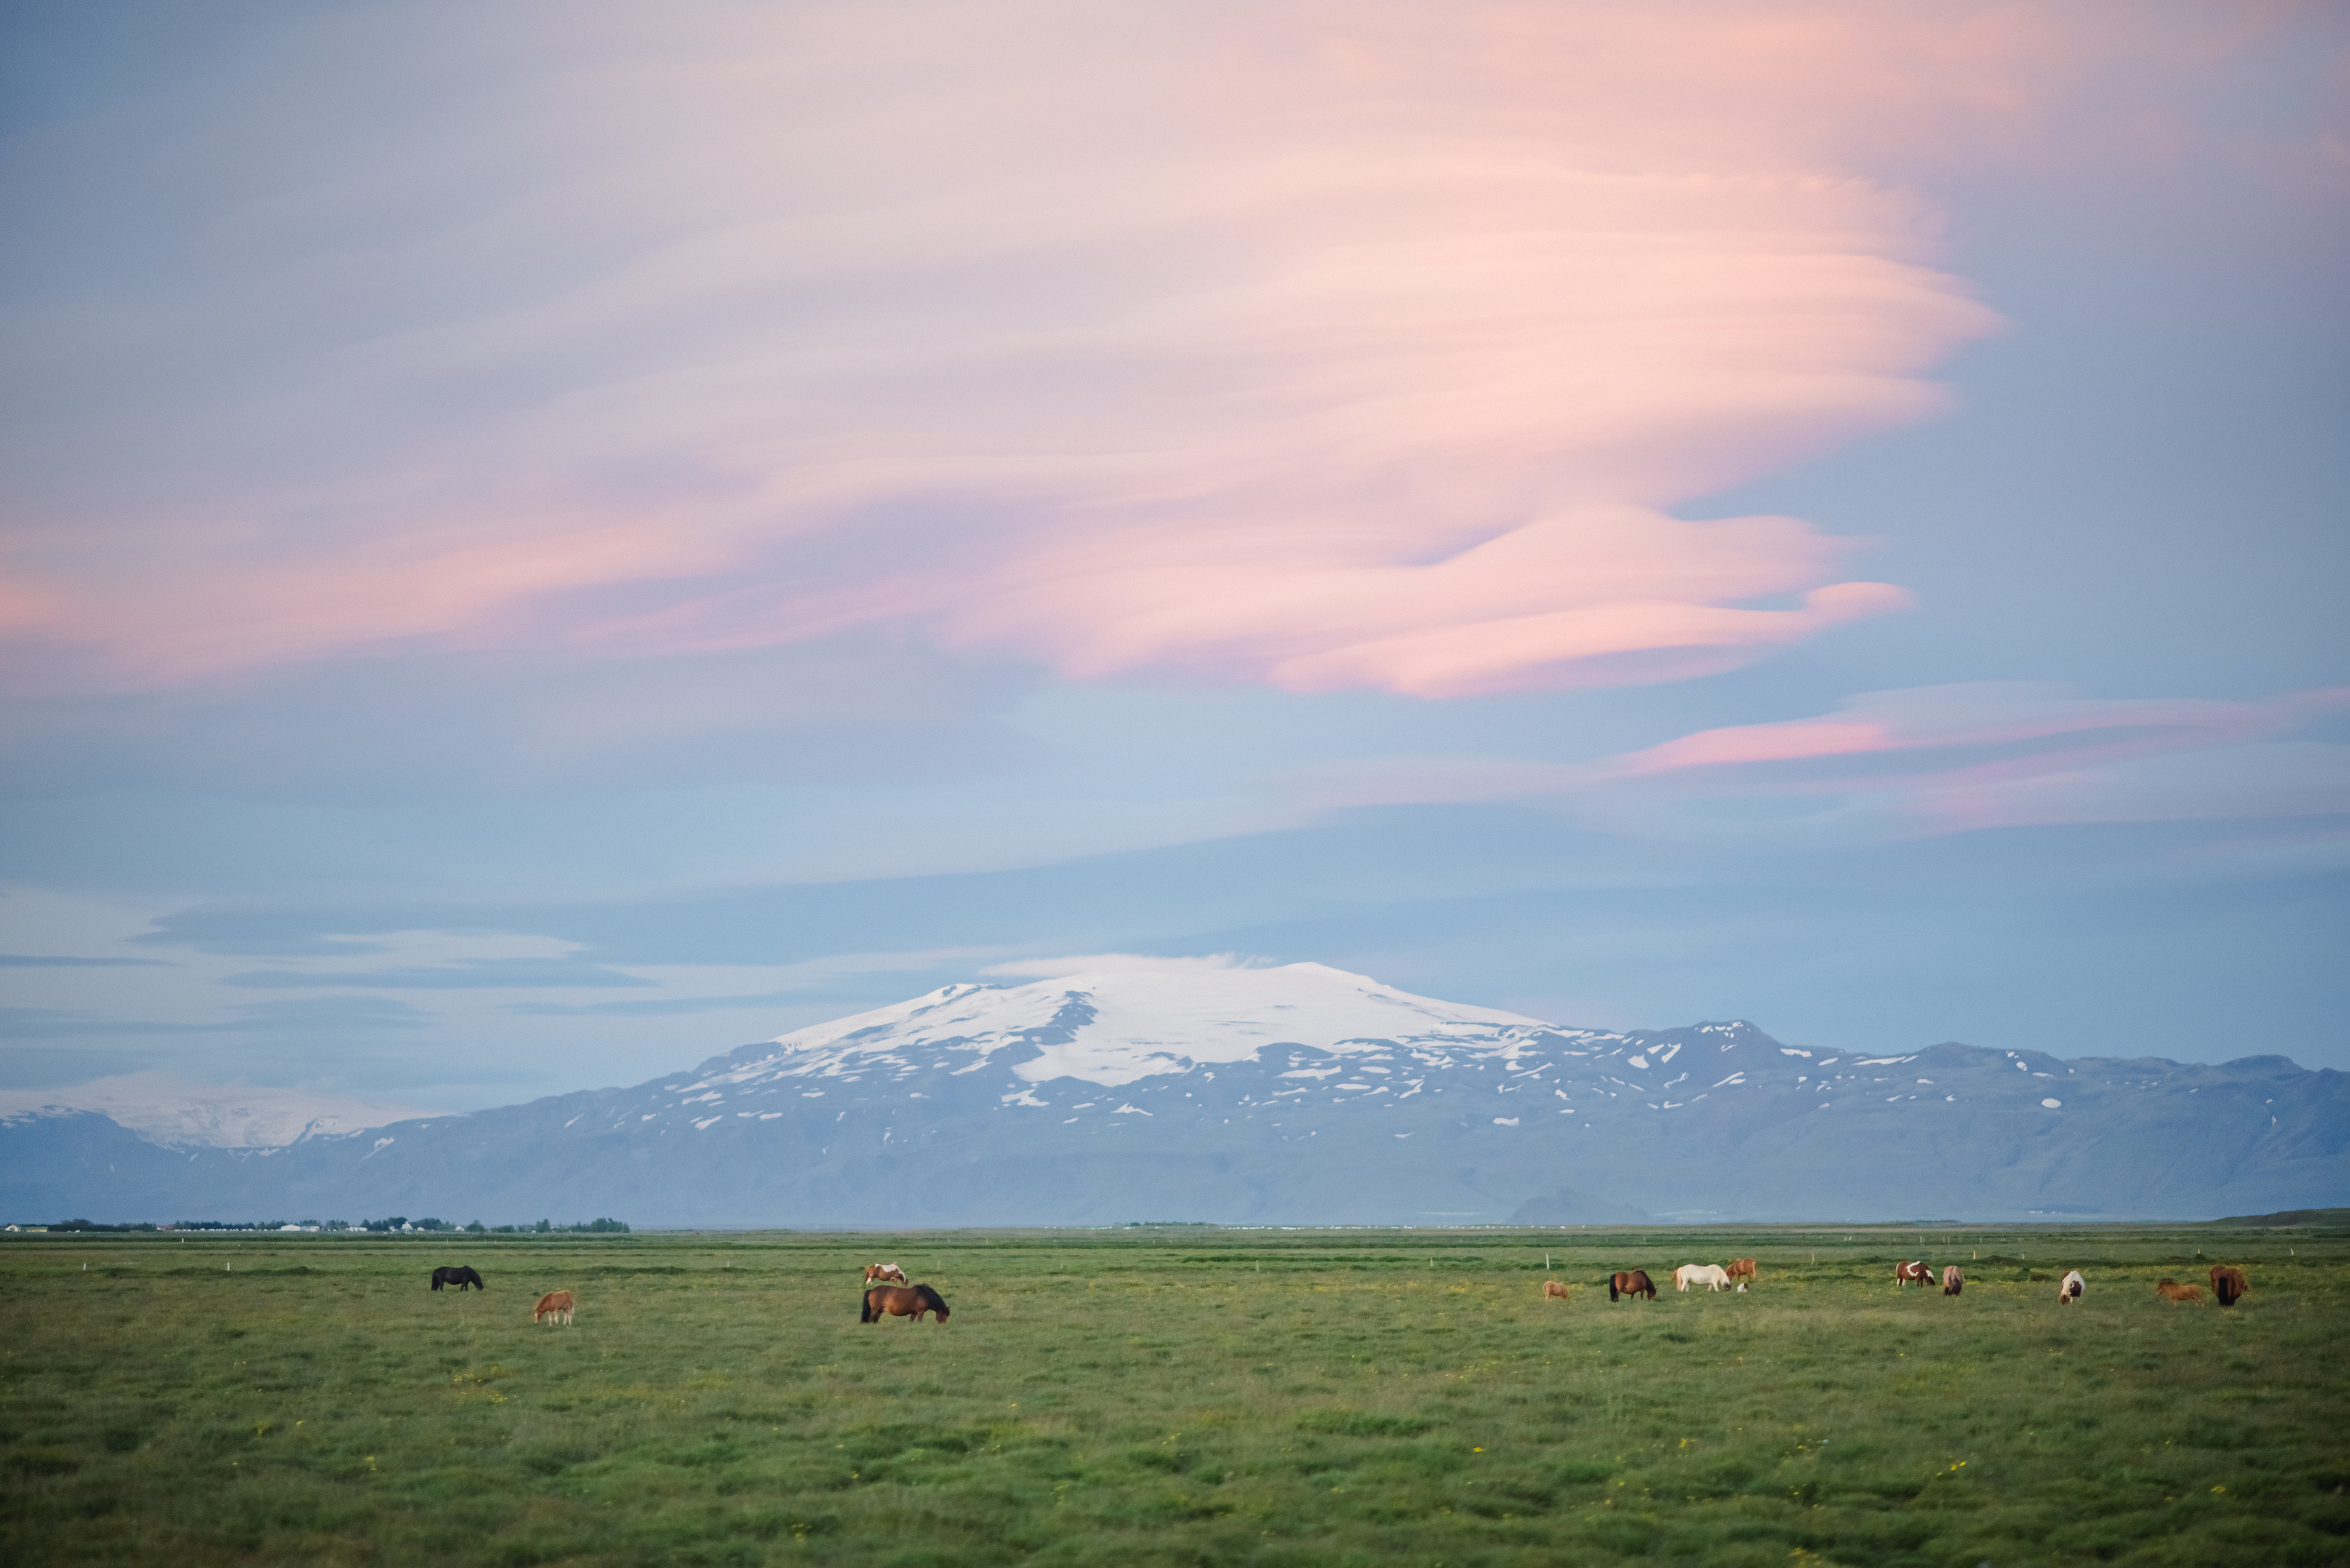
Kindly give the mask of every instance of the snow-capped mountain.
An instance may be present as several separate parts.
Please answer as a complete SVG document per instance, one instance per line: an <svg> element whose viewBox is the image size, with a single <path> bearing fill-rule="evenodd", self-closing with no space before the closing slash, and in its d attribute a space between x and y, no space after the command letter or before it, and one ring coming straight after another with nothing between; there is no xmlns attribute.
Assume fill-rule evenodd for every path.
<svg viewBox="0 0 2350 1568"><path fill-rule="evenodd" d="M1128 1089L1148 1098L1196 1078L1202 1092L1222 1068L1228 1079L1305 1050L1354 1067L1356 1076L1389 1079L1403 1061L1450 1064L1457 1054L1489 1054L1508 1063L1550 1027L1521 1015L1427 999L1326 966L1302 962L1276 969L1214 968L1089 971L1013 988L963 984L750 1046L697 1068L694 1082L678 1086L681 1108L751 1105L766 1097L886 1099L889 1085L935 1075L995 1086L1003 1107L1069 1108L1096 1090ZM1339 1065L1289 1066L1283 1076L1302 1081L1271 1092L1275 1099L1311 1091L1312 1080L1340 1075ZM1076 1085L1057 1101L1038 1096L1047 1085ZM1419 1093L1400 1079L1373 1092ZM938 1090L909 1089L910 1101L938 1097ZM1128 1104L1107 1115L1154 1115ZM736 1107L734 1116L772 1116L770 1111Z"/></svg>
<svg viewBox="0 0 2350 1568"><path fill-rule="evenodd" d="M1866 1055L1783 1044L1742 1021L1662 1031L1597 1032L1420 997L1319 964L1256 969L1163 963L1087 969L1028 985L961 985L734 1051L646 1084L311 1139L261 1156L211 1150L169 1156L92 1116L0 1129L0 1208L142 1217L367 1218L394 1212L497 1221L614 1214L638 1224L805 1226L1093 1223L1165 1219L1305 1223L1613 1222L1629 1219L2199 1217L2350 1201L2350 1076L2260 1056L2214 1066L1945 1046Z"/></svg>
<svg viewBox="0 0 2350 1568"><path fill-rule="evenodd" d="M1111 1087L1192 1067L1247 1061L1271 1044L1304 1044L1344 1055L1398 1042L1482 1048L1542 1033L1552 1026L1520 1015L1416 996L1374 981L1314 962L1274 968L1209 965L1089 971L1013 988L965 984L779 1037L771 1053L727 1075L734 1082L754 1081L739 1075L840 1077L891 1067L907 1071L924 1047L937 1047L966 1057L973 1073L1007 1050L1014 1077L1032 1085L1064 1076Z"/></svg>
<svg viewBox="0 0 2350 1568"><path fill-rule="evenodd" d="M0 1091L0 1125L28 1117L97 1113L151 1142L168 1148L279 1148L310 1137L347 1134L432 1114L417 1106L393 1106L295 1089L197 1084L158 1072L105 1077L67 1089Z"/></svg>

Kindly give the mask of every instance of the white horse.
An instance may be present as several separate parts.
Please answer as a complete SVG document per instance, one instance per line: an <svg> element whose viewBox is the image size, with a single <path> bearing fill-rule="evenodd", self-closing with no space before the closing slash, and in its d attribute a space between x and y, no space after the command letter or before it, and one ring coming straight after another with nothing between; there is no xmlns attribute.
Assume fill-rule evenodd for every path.
<svg viewBox="0 0 2350 1568"><path fill-rule="evenodd" d="M1674 1276L1678 1291L1687 1292L1692 1283L1704 1283L1710 1291L1720 1291L1728 1287L1730 1280L1727 1271L1719 1265L1702 1264L1688 1264L1677 1269Z"/></svg>
<svg viewBox="0 0 2350 1568"><path fill-rule="evenodd" d="M2059 1297L2061 1303L2068 1305L2082 1296L2085 1291L2085 1282L2082 1275L2076 1269L2066 1272L2060 1283Z"/></svg>

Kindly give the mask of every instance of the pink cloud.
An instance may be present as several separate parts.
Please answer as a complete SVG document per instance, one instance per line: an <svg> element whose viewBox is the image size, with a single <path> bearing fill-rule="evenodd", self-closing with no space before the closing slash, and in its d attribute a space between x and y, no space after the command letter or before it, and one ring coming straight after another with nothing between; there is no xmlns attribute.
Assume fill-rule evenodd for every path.
<svg viewBox="0 0 2350 1568"><path fill-rule="evenodd" d="M1583 763L1496 758L1393 758L1313 771L1286 781L1296 798L1309 808L1519 799L1546 800L1572 813L1664 833L1708 797L1814 796L1881 817L1892 831L1937 833L2045 824L2284 817L2350 814L2350 746L2295 736L2350 706L2350 688L2319 689L2252 703L2179 699L2087 699L2043 683L1978 682L1864 693L1828 716L1703 731L1639 751Z"/></svg>
<svg viewBox="0 0 2350 1568"><path fill-rule="evenodd" d="M2306 692L2258 703L2170 699L2084 700L2045 683L1981 682L1866 693L1849 700L1836 717L1710 730L1612 760L1609 771L1632 777L1844 758L1905 756L1918 773L1947 782L2033 775L2097 760L2244 744L2298 729L2324 713L2350 706L2350 688ZM1837 788L1841 784L1798 782L1790 788Z"/></svg>
<svg viewBox="0 0 2350 1568"><path fill-rule="evenodd" d="M654 26L630 6L421 11L308 17L165 99L51 131L27 196L47 248L16 377L55 385L9 468L0 607L20 690L152 689L403 648L536 648L583 658L659 658L879 631L1087 681L1142 677L1438 696L1670 678L1721 670L1908 602L1901 588L1847 576L1853 545L1794 518L1680 516L1705 493L1942 406L1930 367L1995 318L1932 263L1934 214L1872 160L2030 119L2110 31L2106 10L2055 25L2034 7L1609 5L1108 7L1054 4L680 8ZM153 202L143 242L173 268L70 265L105 237L74 214Z"/></svg>

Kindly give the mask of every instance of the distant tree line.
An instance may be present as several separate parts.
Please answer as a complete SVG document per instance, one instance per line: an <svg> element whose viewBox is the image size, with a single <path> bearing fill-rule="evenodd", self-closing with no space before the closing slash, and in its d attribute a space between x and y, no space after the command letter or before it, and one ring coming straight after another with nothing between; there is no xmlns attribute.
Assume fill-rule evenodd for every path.
<svg viewBox="0 0 2350 1568"><path fill-rule="evenodd" d="M478 1219L461 1227L432 1217L412 1220L396 1215L382 1220L362 1220L364 1230L380 1233L402 1231L503 1234L567 1233L629 1233L630 1226L617 1219L606 1218L558 1226L545 1218L534 1223L486 1226Z"/></svg>

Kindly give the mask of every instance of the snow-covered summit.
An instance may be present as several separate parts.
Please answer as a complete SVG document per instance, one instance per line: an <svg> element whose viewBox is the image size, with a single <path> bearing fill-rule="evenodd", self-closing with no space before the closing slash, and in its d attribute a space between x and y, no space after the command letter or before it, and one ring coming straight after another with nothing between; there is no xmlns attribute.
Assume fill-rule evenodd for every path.
<svg viewBox="0 0 2350 1568"><path fill-rule="evenodd" d="M959 1071L975 1071L1000 1056L1016 1077L1035 1084L1066 1076L1112 1087L1198 1065L1253 1060L1264 1046L1291 1044L1342 1054L1398 1044L1503 1051L1553 1026L1523 1015L1422 997L1325 964L1305 962L1253 969L1211 964L1091 969L1018 986L952 984L911 1000L780 1036L769 1046L737 1052L706 1082L742 1082L775 1075L827 1077L889 1063L909 1051L941 1051L970 1059Z"/></svg>

